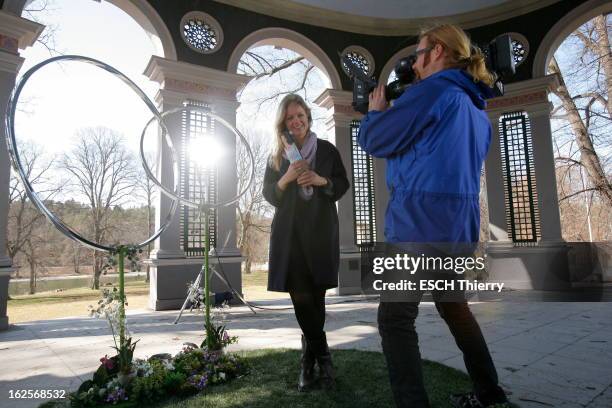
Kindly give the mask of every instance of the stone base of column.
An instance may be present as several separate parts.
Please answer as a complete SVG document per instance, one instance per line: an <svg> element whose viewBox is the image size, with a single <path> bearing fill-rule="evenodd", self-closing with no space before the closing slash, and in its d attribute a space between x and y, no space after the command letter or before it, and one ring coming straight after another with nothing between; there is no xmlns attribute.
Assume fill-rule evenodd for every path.
<svg viewBox="0 0 612 408"><path fill-rule="evenodd" d="M149 308L156 311L161 310L176 310L181 308L187 296L188 286L195 280L201 269L203 262L203 258L184 258L168 260L154 259L146 261L150 264L150 281ZM210 265L215 267L222 277L223 273L231 286L242 295L241 267L242 257L221 257L222 273L216 258L209 258ZM211 278L211 289L212 293L227 292L232 290L215 274ZM235 296L231 303L240 302ZM200 285L204 286L203 278Z"/></svg>
<svg viewBox="0 0 612 408"><path fill-rule="evenodd" d="M0 331L8 329L9 323L7 313L8 291L10 276L14 269L10 267L1 267L0 270Z"/></svg>
<svg viewBox="0 0 612 408"><path fill-rule="evenodd" d="M177 259L179 258L184 259L185 257L185 252L181 250L173 250L159 249L155 249L151 251L150 255L151 259Z"/></svg>
<svg viewBox="0 0 612 408"><path fill-rule="evenodd" d="M569 247L563 242L541 242L531 247L517 247L509 242L489 242L487 248L487 266L489 274L489 282L505 282L505 288L516 289L561 290L571 288L572 284L568 266L568 255Z"/></svg>
<svg viewBox="0 0 612 408"><path fill-rule="evenodd" d="M361 294L361 255L356 248L350 251L348 250L342 250L340 254L340 261L338 281L338 286L334 291L336 295L350 295Z"/></svg>

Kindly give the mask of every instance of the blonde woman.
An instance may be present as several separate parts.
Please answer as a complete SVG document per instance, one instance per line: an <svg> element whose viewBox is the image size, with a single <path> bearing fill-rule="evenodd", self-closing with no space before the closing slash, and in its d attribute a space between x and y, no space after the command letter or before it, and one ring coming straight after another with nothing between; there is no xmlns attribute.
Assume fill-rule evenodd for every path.
<svg viewBox="0 0 612 408"><path fill-rule="evenodd" d="M338 219L335 202L341 198L349 187L346 172L337 149L329 142L319 139L311 129L312 118L310 109L299 95L291 94L283 98L278 108L275 125L275 148L270 158L265 172L263 194L267 201L276 208L271 228L269 262L268 291L289 292L297 320L302 332L302 355L298 387L299 391L307 391L318 385L330 389L335 385L333 367L324 329L325 317L325 290L338 286L339 240ZM284 132L289 132L303 159L289 163L286 150L289 146ZM315 373L315 362L319 369L318 379Z"/></svg>

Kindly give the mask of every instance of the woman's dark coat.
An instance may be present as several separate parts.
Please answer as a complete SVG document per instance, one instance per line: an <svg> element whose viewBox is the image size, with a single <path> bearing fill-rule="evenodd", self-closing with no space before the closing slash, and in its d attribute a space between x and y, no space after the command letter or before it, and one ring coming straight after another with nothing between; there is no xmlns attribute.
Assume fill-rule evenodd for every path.
<svg viewBox="0 0 612 408"><path fill-rule="evenodd" d="M314 171L320 176L330 179L332 188L314 187L313 198L302 205L306 209L303 213L295 214L296 199L299 200L297 182L290 183L279 198L275 189L276 184L289 167L289 160L282 159L280 171L276 171L268 164L264 178L263 194L267 201L275 207L275 212L271 227L269 258L268 290L286 292L287 286L288 267L295 216L299 217L296 222L303 223L299 229L303 252L309 264L315 286L323 288L332 288L337 286L339 261L339 234L338 219L335 201L339 200L349 188L349 182L338 150L330 143L324 140L318 139Z"/></svg>

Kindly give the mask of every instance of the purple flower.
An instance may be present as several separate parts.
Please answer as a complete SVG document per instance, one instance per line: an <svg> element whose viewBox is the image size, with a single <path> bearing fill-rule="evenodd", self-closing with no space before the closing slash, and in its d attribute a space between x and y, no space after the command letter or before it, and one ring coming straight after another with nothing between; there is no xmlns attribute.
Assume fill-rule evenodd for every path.
<svg viewBox="0 0 612 408"><path fill-rule="evenodd" d="M206 374L201 375L197 374L190 377L189 376L188 382L196 388L201 391L202 390L207 386L208 378Z"/></svg>
<svg viewBox="0 0 612 408"><path fill-rule="evenodd" d="M224 332L223 335L223 340L224 342L229 340L229 336L227 332Z"/></svg>
<svg viewBox="0 0 612 408"><path fill-rule="evenodd" d="M107 395L106 402L111 402L109 403L115 404L120 401L122 400L126 400L128 399L125 391L123 388L115 388Z"/></svg>

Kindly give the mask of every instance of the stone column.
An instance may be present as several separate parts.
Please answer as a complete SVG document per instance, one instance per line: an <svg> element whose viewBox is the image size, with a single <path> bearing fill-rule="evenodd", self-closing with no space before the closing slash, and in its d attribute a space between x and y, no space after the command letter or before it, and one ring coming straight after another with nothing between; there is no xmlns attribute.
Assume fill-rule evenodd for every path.
<svg viewBox="0 0 612 408"><path fill-rule="evenodd" d="M540 230L542 242L557 243L563 242L561 228L556 179L554 155L550 117L553 105L547 101L543 103L527 106L526 110L531 123L531 132L532 132L536 179L538 198L538 206L540 210Z"/></svg>
<svg viewBox="0 0 612 408"><path fill-rule="evenodd" d="M179 221L181 206L176 211L173 221L155 242L151 255L151 259L163 259L184 258L185 254L179 243L180 234ZM157 142L158 150L156 176L161 183L171 189L174 182L174 174L172 153L160 131ZM169 111L183 106L185 99L184 94L161 88L156 95L156 103L160 112ZM181 136L182 126L180 114L166 116L165 120L175 151L180 154L182 146ZM158 229L171 208L172 199L160 192L156 197L155 228Z"/></svg>
<svg viewBox="0 0 612 408"><path fill-rule="evenodd" d="M5 116L8 100L15 84L17 74L24 60L18 53L19 49L24 49L33 44L45 27L39 24L0 10L0 154L0 331L8 328L7 304L10 275L12 271L12 261L8 256L6 251L7 239L7 226L9 206L8 202L10 179L10 167L6 141Z"/></svg>
<svg viewBox="0 0 612 408"><path fill-rule="evenodd" d="M351 133L350 124L352 120L361 118L361 114L354 111L351 105L352 99L352 92L327 89L315 100L316 104L327 109L329 116L326 121L327 129L331 135L331 141L339 151L343 163L347 171L347 176L352 186L337 203L339 220L340 258L339 280L336 292L340 295L357 294L361 292L360 253L355 241L355 219L352 179L352 160Z"/></svg>
<svg viewBox="0 0 612 408"><path fill-rule="evenodd" d="M215 113L231 124L235 125L237 107L236 92L248 82L248 77L183 62L179 62L153 56L145 71L145 75L162 85L156 101L163 111L182 106L186 101L197 101L207 103ZM200 270L202 258L187 258L180 247L180 237L179 218L183 209L179 209L171 226L160 238L151 259L150 307L159 310L179 308L184 300L188 283L194 280ZM217 209L217 247L222 269L234 289L241 293L241 255L236 246L236 204ZM219 134L227 154L219 165L218 200L224 201L236 195L237 187L235 140L233 133L217 123L215 129ZM170 129L176 149L180 149L180 137L182 129L180 115L175 115L167 124ZM162 160L159 167L162 176L170 186L172 181L172 168L170 158L166 152L160 156ZM215 276L212 282L213 292L231 290ZM162 196L160 205L165 211L160 211L160 216L165 216L170 200ZM211 257L211 264L218 263L217 257Z"/></svg>
<svg viewBox="0 0 612 408"><path fill-rule="evenodd" d="M488 113L494 129L492 144L486 161L487 179L487 194L489 202L491 237L488 247L490 280L506 282L506 287L521 289L552 289L569 288L571 284L568 270L567 247L562 241L552 141L552 137L549 115L552 108L547 95L558 83L557 76L550 75L507 85L505 96L489 100ZM525 111L530 120L537 196L537 207L539 212L541 238L534 246L518 246L511 242L507 225L503 184L498 130L498 119L506 112Z"/></svg>

